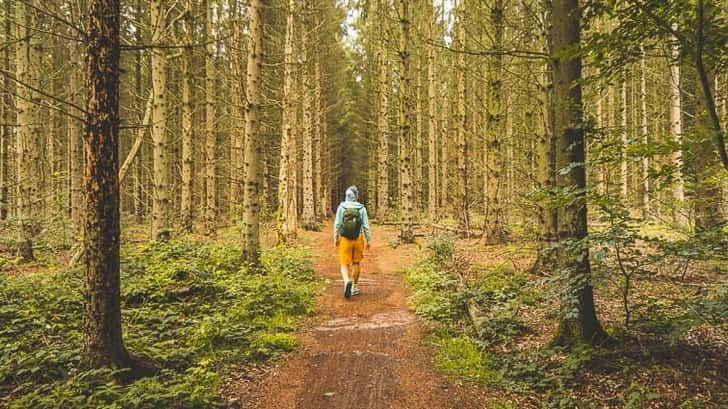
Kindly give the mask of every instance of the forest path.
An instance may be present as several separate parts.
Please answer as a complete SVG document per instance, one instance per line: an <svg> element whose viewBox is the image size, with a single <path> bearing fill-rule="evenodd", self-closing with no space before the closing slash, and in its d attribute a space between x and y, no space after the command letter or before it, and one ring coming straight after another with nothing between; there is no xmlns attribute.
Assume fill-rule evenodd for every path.
<svg viewBox="0 0 728 409"><path fill-rule="evenodd" d="M373 226L373 248L365 254L360 282L361 294L348 300L344 299L337 254L332 242L331 226L326 226L322 232L306 233L314 242L314 260L317 274L329 282L320 298L316 313L298 335L299 348L277 367L258 380L235 392L242 407L266 409L319 409L323 408L370 409L398 408L407 409L469 408L484 407L478 388L453 382L434 371L432 353L424 338L424 332L419 319L407 309L407 292L403 277L397 271L414 261L413 248L401 247L394 250L386 244L396 238L396 231Z"/></svg>

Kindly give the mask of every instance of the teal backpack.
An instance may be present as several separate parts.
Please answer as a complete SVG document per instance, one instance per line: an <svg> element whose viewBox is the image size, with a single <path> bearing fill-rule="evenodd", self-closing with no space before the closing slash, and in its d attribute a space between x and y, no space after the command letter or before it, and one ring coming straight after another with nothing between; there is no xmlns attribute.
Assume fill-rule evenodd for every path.
<svg viewBox="0 0 728 409"><path fill-rule="evenodd" d="M360 208L345 208L343 214L342 232L342 236L348 239L353 240L357 240L361 232L362 222L361 217Z"/></svg>

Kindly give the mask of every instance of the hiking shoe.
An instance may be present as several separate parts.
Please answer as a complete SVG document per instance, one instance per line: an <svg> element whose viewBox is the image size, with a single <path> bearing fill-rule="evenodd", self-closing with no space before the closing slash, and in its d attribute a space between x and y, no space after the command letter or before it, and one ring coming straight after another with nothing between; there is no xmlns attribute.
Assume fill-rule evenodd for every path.
<svg viewBox="0 0 728 409"><path fill-rule="evenodd" d="M352 284L354 284L350 281L347 281L345 284L344 297L348 299L349 298L351 297L352 293Z"/></svg>
<svg viewBox="0 0 728 409"><path fill-rule="evenodd" d="M353 296L362 294L359 288L360 287L353 287L351 295Z"/></svg>

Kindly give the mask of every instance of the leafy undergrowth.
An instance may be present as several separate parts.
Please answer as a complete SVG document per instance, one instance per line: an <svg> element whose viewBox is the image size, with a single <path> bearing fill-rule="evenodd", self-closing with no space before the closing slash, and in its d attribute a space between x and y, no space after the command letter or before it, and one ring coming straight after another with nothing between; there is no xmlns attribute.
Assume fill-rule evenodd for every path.
<svg viewBox="0 0 728 409"><path fill-rule="evenodd" d="M82 274L79 269L55 274L39 274L23 277L0 277L0 365L0 407L21 408L74 408L85 407L124 408L205 408L220 405L219 383L226 366L270 358L294 347L296 318L310 312L313 305L316 285L312 265L303 251L289 248L273 248L263 254L264 271L253 273L239 266L239 247L233 242L218 244L188 237L166 243L151 243L126 246L122 252L122 318L126 347L136 356L151 362L160 369L157 375L124 385L114 381L116 373L112 370L80 370L82 295Z"/></svg>
<svg viewBox="0 0 728 409"><path fill-rule="evenodd" d="M445 373L493 388L496 399L485 407L584 408L598 407L629 408L667 407L672 408L715 408L728 399L728 382L724 370L728 340L725 336L728 325L728 290L720 275L703 274L697 267L690 272L688 280L670 279L666 277L644 277L635 282L633 320L629 327L625 327L618 282L596 270L597 309L613 341L609 346L600 348L578 345L567 350L550 344L557 326L557 307L549 279L522 271L533 261L527 247L505 246L485 247L473 241L456 241L453 237L437 236L431 240L426 257L405 273L412 292L410 302L415 312L431 325L430 340L434 346L437 366ZM468 313L468 304L478 310L477 329Z"/></svg>

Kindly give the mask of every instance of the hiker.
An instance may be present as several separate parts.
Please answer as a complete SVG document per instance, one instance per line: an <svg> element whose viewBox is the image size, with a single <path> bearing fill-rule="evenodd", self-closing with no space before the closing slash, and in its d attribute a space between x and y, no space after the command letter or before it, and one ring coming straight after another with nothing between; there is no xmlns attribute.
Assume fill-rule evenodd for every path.
<svg viewBox="0 0 728 409"><path fill-rule="evenodd" d="M347 299L354 295L359 295L361 292L358 286L358 282L360 274L360 265L363 255L366 240L366 249L369 250L371 246L371 235L367 212L365 206L358 202L358 190L356 186L352 186L346 189L345 201L341 202L337 209L334 228L334 241L339 250L342 277L344 282L344 295Z"/></svg>

